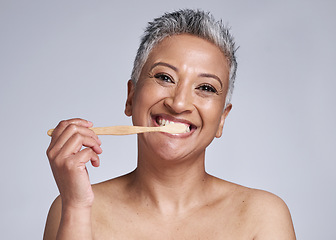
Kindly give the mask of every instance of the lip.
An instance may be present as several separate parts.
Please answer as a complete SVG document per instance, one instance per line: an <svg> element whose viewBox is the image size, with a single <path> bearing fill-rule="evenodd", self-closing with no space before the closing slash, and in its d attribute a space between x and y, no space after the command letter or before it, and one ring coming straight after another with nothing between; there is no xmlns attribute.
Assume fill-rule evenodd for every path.
<svg viewBox="0 0 336 240"><path fill-rule="evenodd" d="M193 123L187 120L173 117L173 116L165 114L154 114L156 115L152 115L152 121L154 126L158 127L160 126L157 122L158 118L161 118L172 122L185 124L190 126L190 132L181 133L177 134L172 134L161 132L160 133L171 137L182 138L190 136L197 128Z"/></svg>

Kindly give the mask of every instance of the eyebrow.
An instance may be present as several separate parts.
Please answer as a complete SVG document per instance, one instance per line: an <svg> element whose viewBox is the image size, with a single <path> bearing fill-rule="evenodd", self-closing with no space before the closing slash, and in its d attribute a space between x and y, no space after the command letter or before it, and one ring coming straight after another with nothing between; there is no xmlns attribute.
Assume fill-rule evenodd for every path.
<svg viewBox="0 0 336 240"><path fill-rule="evenodd" d="M198 76L203 77L212 78L216 80L220 83L222 89L223 85L223 84L219 77L213 74L203 73L202 73Z"/></svg>
<svg viewBox="0 0 336 240"><path fill-rule="evenodd" d="M158 62L154 64L153 65L150 69L150 71L156 67L157 66L165 66L172 69L173 70L177 72L180 71L176 67L170 64L163 62ZM216 80L220 83L222 89L223 85L223 84L219 77L213 74L206 73L202 73L197 76L201 77L212 78Z"/></svg>
<svg viewBox="0 0 336 240"><path fill-rule="evenodd" d="M158 62L154 64L153 65L150 69L150 71L156 67L156 66L160 66L159 65L168 67L177 72L178 72L178 68L177 68L174 66L170 64L163 62Z"/></svg>

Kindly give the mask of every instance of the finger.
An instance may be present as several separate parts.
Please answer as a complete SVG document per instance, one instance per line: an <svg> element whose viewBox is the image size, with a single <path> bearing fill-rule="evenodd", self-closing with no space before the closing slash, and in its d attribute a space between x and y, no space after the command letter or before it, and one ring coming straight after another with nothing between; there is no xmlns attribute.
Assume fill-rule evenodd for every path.
<svg viewBox="0 0 336 240"><path fill-rule="evenodd" d="M98 137L92 130L87 128L88 127L83 127L75 124L71 124L66 127L66 128L58 138L55 142L53 147L55 147L59 149L66 143L71 136L78 133L82 135L91 137L96 140L99 145L101 144L101 142Z"/></svg>
<svg viewBox="0 0 336 240"><path fill-rule="evenodd" d="M76 134L80 134L84 136L90 137L96 141L98 145L101 145L101 142L97 135L91 130L86 127L84 127L74 124L69 124L59 137L52 142L49 147L47 152L48 156L52 156L57 155L57 154L64 145L72 136Z"/></svg>
<svg viewBox="0 0 336 240"><path fill-rule="evenodd" d="M70 155L75 154L80 151L83 146L86 147L91 148L94 152L98 154L102 153L102 150L100 146L96 140L90 136L79 134L81 133L74 133L62 147L59 153L60 154L65 157Z"/></svg>
<svg viewBox="0 0 336 240"><path fill-rule="evenodd" d="M77 118L73 118L75 119L64 120L60 122L59 123L54 130L51 137L52 137L52 141L50 142L53 142L53 140L58 138L67 127L72 124L88 128L88 127L92 127L92 122L83 119Z"/></svg>
<svg viewBox="0 0 336 240"><path fill-rule="evenodd" d="M68 125L73 124L77 124L77 125L85 127L85 126L89 127L92 126L92 123L86 120L77 118L73 118L75 119L64 120L59 122L59 123L54 130L54 131L51 136L51 141L49 146L47 150L47 155L54 146L57 141L59 137L67 127Z"/></svg>
<svg viewBox="0 0 336 240"><path fill-rule="evenodd" d="M91 161L91 164L95 167L99 167L100 163L100 160L98 154L94 152L91 148L86 148L75 154L75 157L78 159L79 163L79 167L83 168L84 169L87 162Z"/></svg>

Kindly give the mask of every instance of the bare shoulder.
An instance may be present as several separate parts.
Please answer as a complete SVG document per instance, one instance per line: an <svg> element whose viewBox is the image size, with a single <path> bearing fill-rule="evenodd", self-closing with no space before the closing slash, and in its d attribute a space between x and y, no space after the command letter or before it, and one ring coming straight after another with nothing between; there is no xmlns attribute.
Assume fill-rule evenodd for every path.
<svg viewBox="0 0 336 240"><path fill-rule="evenodd" d="M284 239L288 240L292 240L296 239L293 225L291 217L290 212L285 202L278 196L266 191L244 187L235 184L237 197L241 200L243 208L245 208L245 215L254 226L255 234L253 239L257 240L261 240L265 239L270 240L280 240Z"/></svg>
<svg viewBox="0 0 336 240"><path fill-rule="evenodd" d="M102 217L102 215L106 215L106 211L111 210L117 206L125 202L125 195L128 195L125 192L129 183L129 174L127 174L122 176L92 185L92 188L95 196L92 211L93 209L93 217L97 216L98 217Z"/></svg>
<svg viewBox="0 0 336 240"><path fill-rule="evenodd" d="M290 212L285 202L279 197L271 193L262 190L250 189L251 193L249 196L249 200L250 204L249 208L255 221L258 225L257 234L255 238L257 240L268 239L268 240L272 239L276 240L285 239L287 240L292 239L296 239Z"/></svg>
<svg viewBox="0 0 336 240"><path fill-rule="evenodd" d="M241 187L243 189L242 192L245 192L245 195L249 203L250 207L256 211L258 213L262 215L270 212L271 211L275 211L288 212L288 210L287 206L283 200L281 198L274 194L263 190ZM267 210L266 212L264 211Z"/></svg>
<svg viewBox="0 0 336 240"><path fill-rule="evenodd" d="M57 232L60 224L61 216L61 211L62 205L60 196L58 196L54 201L51 206L49 211L45 227L44 235L43 239L45 240L52 239L56 239Z"/></svg>
<svg viewBox="0 0 336 240"><path fill-rule="evenodd" d="M283 200L279 197L278 196L266 191L255 189L248 189L249 193L247 198L249 203L249 207L254 214L255 217L259 220L267 219L275 217L290 217L290 214L287 206Z"/></svg>
<svg viewBox="0 0 336 240"><path fill-rule="evenodd" d="M121 191L124 180L124 177L125 176L113 179L103 182L97 184L93 184L92 187L95 196L93 206L92 208L93 218L95 217L98 218L106 215L105 212L107 207L111 205L111 202L119 196L118 191ZM45 240L52 239L56 239L57 233L60 225L62 213L62 200L59 195L53 202L49 210L49 211L45 227L43 239ZM92 222L95 222L94 218ZM110 196L113 194L113 197Z"/></svg>
<svg viewBox="0 0 336 240"><path fill-rule="evenodd" d="M221 200L222 204L231 209L232 216L230 215L231 219L235 219L236 223L235 227L240 225L239 232L248 232L249 234L243 238L250 239L261 240L265 239L270 240L280 240L284 239L288 240L292 240L296 239L290 213L288 208L284 201L279 197L269 192L261 190L246 187L222 180L217 180L216 189L222 189ZM222 213L227 217L227 212Z"/></svg>
<svg viewBox="0 0 336 240"><path fill-rule="evenodd" d="M125 175L118 177L102 182L95 184L91 185L94 192L95 197L95 201L104 201L104 199L109 199L109 200L117 198L124 189L129 182L129 177L130 173Z"/></svg>

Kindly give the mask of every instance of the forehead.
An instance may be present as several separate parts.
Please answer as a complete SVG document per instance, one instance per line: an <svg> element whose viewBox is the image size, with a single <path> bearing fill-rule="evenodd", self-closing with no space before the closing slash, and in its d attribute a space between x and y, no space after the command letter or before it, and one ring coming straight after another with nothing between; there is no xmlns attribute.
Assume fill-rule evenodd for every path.
<svg viewBox="0 0 336 240"><path fill-rule="evenodd" d="M184 34L180 35L176 35L167 37L157 44L152 50L149 55L144 67L145 68L158 62L162 61L176 66L193 68L197 71L203 71L210 72L215 74L220 75L225 79L228 78L229 70L227 57L223 53L216 45L206 40L196 36Z"/></svg>

